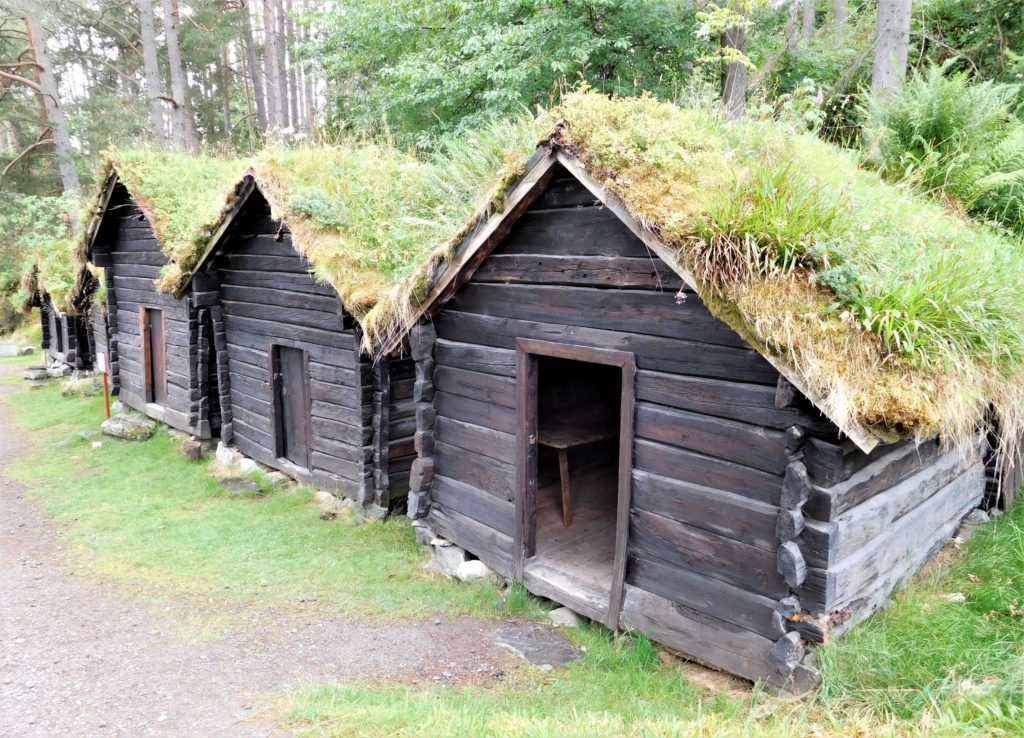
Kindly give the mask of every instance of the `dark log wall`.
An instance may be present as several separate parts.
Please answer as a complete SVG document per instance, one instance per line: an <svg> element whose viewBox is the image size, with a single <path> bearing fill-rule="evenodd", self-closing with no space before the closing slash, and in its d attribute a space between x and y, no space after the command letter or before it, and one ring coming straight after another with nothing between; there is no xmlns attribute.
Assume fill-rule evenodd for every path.
<svg viewBox="0 0 1024 738"><path fill-rule="evenodd" d="M263 463L279 468L304 481L364 501L374 492L373 368L359 352L359 338L350 317L343 313L333 288L316 283L305 260L291 247L291 235L272 220L265 200L256 192L249 201L211 264L210 277L217 285L219 305L209 306L217 323L222 320L227 372L227 394L220 406L226 425L230 417L231 440L242 452ZM301 349L308 357L311 427L310 468L300 468L278 457L273 416L274 393L271 384L271 352L274 345ZM209 301L196 295L201 308Z"/></svg>
<svg viewBox="0 0 1024 738"><path fill-rule="evenodd" d="M388 443L388 488L390 499L406 496L409 488L409 474L412 463L416 456L414 445L414 436L416 428L414 393L415 378L414 363L410 358L396 359L388 360L389 376Z"/></svg>
<svg viewBox="0 0 1024 738"><path fill-rule="evenodd" d="M107 316L105 309L101 306L97 305L91 305L89 312L88 319L91 323L91 334L93 339L94 355L94 362L96 356L101 353L107 354L107 361L110 362Z"/></svg>
<svg viewBox="0 0 1024 738"><path fill-rule="evenodd" d="M123 186L118 185L95 243L92 257L94 264L106 268L111 373L118 398L128 406L144 412L182 431L195 432L197 392L195 372L195 329L194 312L186 299L179 300L157 291L155 284L168 260L149 222L132 200ZM162 310L166 340L167 399L162 407L147 403L141 321L141 311L144 307Z"/></svg>
<svg viewBox="0 0 1024 738"><path fill-rule="evenodd" d="M434 317L432 349L422 348L424 327L412 336L420 381L434 402L421 404L418 434L419 457L412 476L411 516L426 513L428 526L470 550L499 572L510 575L513 558L516 415L516 338L531 338L634 352L637 369L631 512L625 597L620 623L647 631L668 646L749 678L799 678L792 613L794 596L812 588L817 571L798 559L789 572L786 543L802 530L785 531L785 519L799 526L811 491L829 489L861 471L873 460L839 437L836 428L799 397L779 400L783 382L775 369L707 310L698 297L608 210L571 177L556 179L458 293Z"/></svg>

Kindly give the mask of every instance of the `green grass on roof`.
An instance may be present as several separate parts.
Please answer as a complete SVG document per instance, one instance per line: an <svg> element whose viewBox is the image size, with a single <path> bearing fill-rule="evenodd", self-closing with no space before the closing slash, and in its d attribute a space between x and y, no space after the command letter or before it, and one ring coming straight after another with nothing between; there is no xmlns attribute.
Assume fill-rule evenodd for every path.
<svg viewBox="0 0 1024 738"><path fill-rule="evenodd" d="M936 203L895 188L858 166L856 158L809 135L797 135L774 124L752 121L735 126L706 111L682 109L650 99L620 100L589 94L569 96L558 113L564 121L563 143L580 157L592 174L623 200L628 210L679 252L680 262L694 273L712 310L757 346L789 366L822 398L832 419L885 436L945 434L948 440L966 442L993 403L1011 439L1019 436L1024 379L1024 249L987 228L965 222Z"/></svg>
<svg viewBox="0 0 1024 738"><path fill-rule="evenodd" d="M372 342L408 324L425 298L430 283L472 224L494 211L540 140L558 127L557 141L582 161L594 177L620 198L631 214L677 252L680 264L694 274L708 307L756 347L798 377L842 428L858 428L882 438L944 434L949 441L966 442L993 405L1008 439L1019 438L1024 397L1024 259L1022 246L944 210L940 205L887 184L860 167L854 155L767 122L726 123L713 111L683 108L649 99L616 99L583 92L568 96L559 108L536 119L494 124L471 138L453 140L429 157L382 143L350 141L328 149L268 150L247 163L159 152L113 152L111 162L152 222L174 264L161 287L178 288L195 266L244 172L251 171L273 211L292 230L294 246L307 256L318 279L335 287Z"/></svg>

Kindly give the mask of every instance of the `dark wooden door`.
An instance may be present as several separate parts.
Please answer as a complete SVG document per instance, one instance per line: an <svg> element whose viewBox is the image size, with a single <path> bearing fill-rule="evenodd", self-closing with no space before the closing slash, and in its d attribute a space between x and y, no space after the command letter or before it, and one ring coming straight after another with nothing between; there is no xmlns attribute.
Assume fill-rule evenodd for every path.
<svg viewBox="0 0 1024 738"><path fill-rule="evenodd" d="M280 346L276 348L275 375L275 404L278 411L277 416L278 455L302 468L308 468L309 464L311 425L308 374L306 366L305 352L295 348Z"/></svg>
<svg viewBox="0 0 1024 738"><path fill-rule="evenodd" d="M162 310L143 308L142 313L142 332L147 401L161 405L165 404L167 397L165 327Z"/></svg>

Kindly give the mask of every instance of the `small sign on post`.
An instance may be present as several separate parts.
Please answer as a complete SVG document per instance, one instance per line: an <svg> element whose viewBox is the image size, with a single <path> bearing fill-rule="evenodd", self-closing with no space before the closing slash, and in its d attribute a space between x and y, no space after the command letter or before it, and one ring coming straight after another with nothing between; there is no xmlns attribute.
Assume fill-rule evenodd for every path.
<svg viewBox="0 0 1024 738"><path fill-rule="evenodd" d="M100 372L102 376L106 418L109 419L111 417L110 406L110 400L108 380L108 365L106 352L97 352L95 365L96 370Z"/></svg>

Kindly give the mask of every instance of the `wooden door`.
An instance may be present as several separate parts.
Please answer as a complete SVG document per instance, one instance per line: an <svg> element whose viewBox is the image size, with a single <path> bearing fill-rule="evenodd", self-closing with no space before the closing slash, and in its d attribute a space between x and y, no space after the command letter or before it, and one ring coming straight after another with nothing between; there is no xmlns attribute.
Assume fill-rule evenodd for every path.
<svg viewBox="0 0 1024 738"><path fill-rule="evenodd" d="M142 308L141 318L142 328L143 357L145 366L145 390L147 402L163 405L167 401L166 350L165 329L163 311L150 308Z"/></svg>
<svg viewBox="0 0 1024 738"><path fill-rule="evenodd" d="M526 561L536 554L538 447L539 432L538 423L538 357L543 356L618 367L621 372L619 407L619 445L614 557L607 608L603 613L603 624L612 629L617 628L624 590L631 503L635 400L635 356L629 352L525 339L516 340L517 364L517 438L515 503L516 511L514 574L517 580L523 581Z"/></svg>
<svg viewBox="0 0 1024 738"><path fill-rule="evenodd" d="M305 351L291 347L277 346L274 352L274 381L278 456L302 468L309 468L311 425L309 384Z"/></svg>

